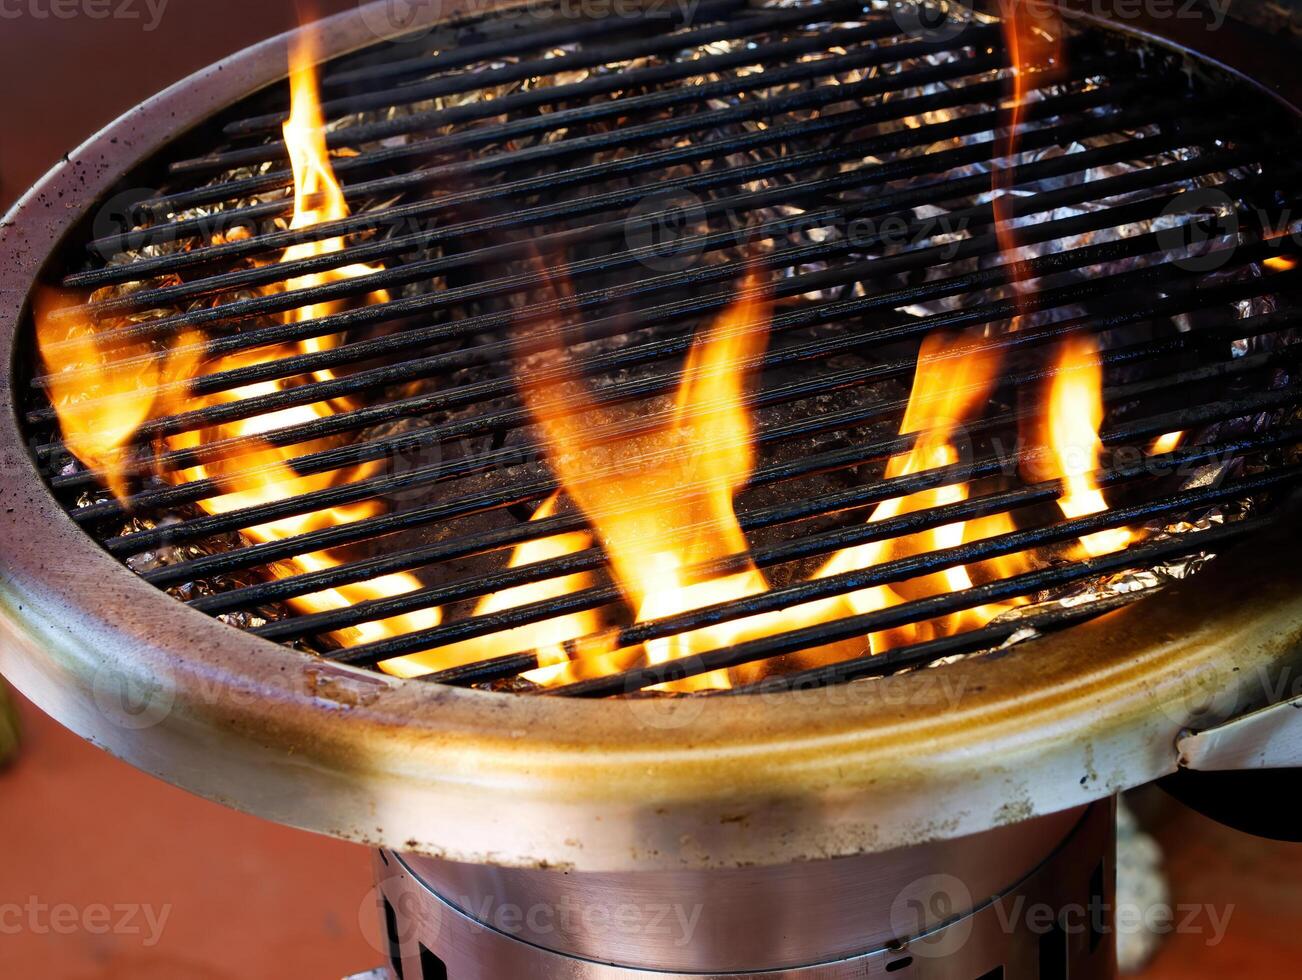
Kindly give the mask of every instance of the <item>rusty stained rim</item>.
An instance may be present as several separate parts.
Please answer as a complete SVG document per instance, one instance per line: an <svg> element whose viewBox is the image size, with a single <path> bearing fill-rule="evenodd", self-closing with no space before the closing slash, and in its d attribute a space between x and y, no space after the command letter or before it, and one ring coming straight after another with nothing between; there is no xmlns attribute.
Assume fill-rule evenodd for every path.
<svg viewBox="0 0 1302 980"><path fill-rule="evenodd" d="M45 712L119 758L195 793L269 819L351 840L460 861L604 871L760 865L871 852L972 833L1087 803L1176 769L1176 739L1194 715L1227 717L1269 700L1274 680L1302 661L1302 563L1295 562L1298 522L1240 546L1195 578L1092 623L1022 645L1015 652L839 688L759 696L593 701L498 694L402 680L327 662L242 632L185 606L137 577L77 528L44 486L24 446L15 405L14 346L30 288L67 233L116 180L169 142L175 133L286 74L286 34L246 50L185 80L121 117L56 166L6 217L0 241L0 361L11 368L0 382L0 454L6 470L0 497L0 670ZM374 41L360 9L322 22L322 48L335 55Z"/></svg>

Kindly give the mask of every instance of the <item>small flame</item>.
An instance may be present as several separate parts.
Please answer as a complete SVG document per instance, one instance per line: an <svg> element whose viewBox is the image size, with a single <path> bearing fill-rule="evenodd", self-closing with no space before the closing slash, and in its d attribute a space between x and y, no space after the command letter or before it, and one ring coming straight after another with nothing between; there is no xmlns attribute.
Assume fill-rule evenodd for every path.
<svg viewBox="0 0 1302 980"><path fill-rule="evenodd" d="M1006 163L993 171L991 204L1001 251L1010 261L1019 247L1010 205L1013 199L1011 191L1016 179L1015 157L1019 150L1021 125L1037 73L1062 61L1062 24L1057 12L1045 5L1028 5L1025 0L1000 0L999 9L1013 77L1013 93L1006 125L1007 129L1002 151ZM1011 285L1021 311L1030 294L1031 283L1017 279ZM1020 327L1020 312L1009 328L1015 330Z"/></svg>
<svg viewBox="0 0 1302 980"><path fill-rule="evenodd" d="M70 322L56 319L55 314L73 303L71 299L48 289L38 289L33 298L37 344L46 370L49 398L58 415L66 446L88 468L104 472L109 490L120 500L126 500L130 445L138 428L150 419L170 410L173 400L158 393L158 389L193 375L196 337L184 336L174 353L164 358L150 357L148 344L135 344L111 349L108 334L111 328L77 317ZM134 370L115 367L109 362L120 358L140 363Z"/></svg>
<svg viewBox="0 0 1302 980"><path fill-rule="evenodd" d="M1064 341L1049 388L1047 416L1045 423L1050 478L1060 478L1063 483L1063 493L1057 502L1065 517L1075 518L1106 511L1108 506L1093 476L1102 459L1103 445L1098 433L1103 420L1102 373L1096 341L1091 336L1077 335ZM1096 557L1124 549L1132 540L1132 532L1125 528L1113 528L1083 536L1079 541L1088 555Z"/></svg>
<svg viewBox="0 0 1302 980"><path fill-rule="evenodd" d="M1290 271L1297 267L1297 261L1294 257L1281 255L1270 257L1264 260L1264 265L1276 272L1283 272Z"/></svg>
<svg viewBox="0 0 1302 980"><path fill-rule="evenodd" d="M1148 455L1160 455L1174 451L1181 443L1184 436L1184 431L1174 431L1166 433L1154 440L1148 450Z"/></svg>

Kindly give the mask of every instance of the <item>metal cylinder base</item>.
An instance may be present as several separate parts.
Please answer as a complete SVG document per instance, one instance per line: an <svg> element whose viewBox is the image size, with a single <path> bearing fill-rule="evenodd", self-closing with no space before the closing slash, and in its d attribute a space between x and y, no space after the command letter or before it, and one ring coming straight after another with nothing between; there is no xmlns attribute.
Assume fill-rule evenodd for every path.
<svg viewBox="0 0 1302 980"><path fill-rule="evenodd" d="M889 976L897 980L1112 980L1116 969L1111 919L1115 833L1113 806L1106 802L974 836L872 855L770 868L601 875L460 865L380 850L375 857L378 903L393 974L401 980L760 980L857 980Z"/></svg>

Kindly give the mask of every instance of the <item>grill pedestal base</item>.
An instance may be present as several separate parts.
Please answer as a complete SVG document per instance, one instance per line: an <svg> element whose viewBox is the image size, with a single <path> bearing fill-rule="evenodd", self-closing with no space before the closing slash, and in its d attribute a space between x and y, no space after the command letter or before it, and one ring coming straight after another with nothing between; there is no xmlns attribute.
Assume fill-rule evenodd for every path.
<svg viewBox="0 0 1302 980"><path fill-rule="evenodd" d="M870 977L941 980L1107 980L1115 976L1115 946L1111 923L1115 821L1110 802L1078 811L1046 817L979 835L874 855L773 868L685 872L602 874L468 866L381 851L375 857L379 910L394 973L404 980L598 980L767 978L771 980L859 980Z"/></svg>

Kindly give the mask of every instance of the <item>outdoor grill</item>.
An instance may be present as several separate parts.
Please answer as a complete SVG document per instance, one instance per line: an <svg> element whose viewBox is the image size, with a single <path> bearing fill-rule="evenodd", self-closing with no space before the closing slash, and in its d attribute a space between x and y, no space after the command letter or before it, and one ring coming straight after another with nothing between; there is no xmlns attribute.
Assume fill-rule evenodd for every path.
<svg viewBox="0 0 1302 980"><path fill-rule="evenodd" d="M391 970L400 977L911 976L972 980L1112 976L1113 796L1176 771L1295 767L1300 731L1288 684L1302 648L1295 486L1301 476L1297 88L1289 50L1233 21L1116 19L1068 7L1051 55L1014 53L1010 9L704 0L607 19L504 6L473 14L381 3L314 25L327 144L344 205L300 188L285 65L304 34L267 41L146 102L69 156L5 218L0 277L5 293L4 529L0 668L41 707L112 753L190 790L262 816L372 845ZM633 601L619 527L635 504L684 582L732 585L676 606ZM1074 378L1098 378L1098 457L1054 466L1044 414ZM933 402L968 396L975 410L912 424L937 376ZM717 518L716 470L729 472L740 551ZM1072 514L1059 501L1076 478L1107 504ZM1006 918L1016 902L1054 910L1046 929ZM746 447L720 436L725 408L740 406Z"/></svg>

